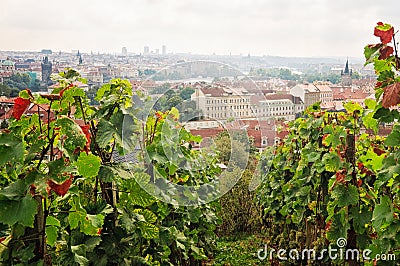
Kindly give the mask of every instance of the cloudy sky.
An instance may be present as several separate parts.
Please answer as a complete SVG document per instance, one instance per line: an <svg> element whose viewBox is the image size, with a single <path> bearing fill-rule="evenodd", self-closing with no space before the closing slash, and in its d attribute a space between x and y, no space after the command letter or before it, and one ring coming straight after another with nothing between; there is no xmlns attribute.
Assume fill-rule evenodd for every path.
<svg viewBox="0 0 400 266"><path fill-rule="evenodd" d="M390 23L396 28L400 27L399 15L400 1L392 0L271 0L67 0L63 1L51 0L0 0L0 50L28 50L39 51L43 49L69 51L78 49L84 52L121 52L121 48L125 46L129 52L140 53L147 44L151 50L160 49L162 45L166 45L169 52L188 52L206 54L239 54L293 56L330 56L361 57L364 45L379 41L373 35L373 28L378 21Z"/></svg>

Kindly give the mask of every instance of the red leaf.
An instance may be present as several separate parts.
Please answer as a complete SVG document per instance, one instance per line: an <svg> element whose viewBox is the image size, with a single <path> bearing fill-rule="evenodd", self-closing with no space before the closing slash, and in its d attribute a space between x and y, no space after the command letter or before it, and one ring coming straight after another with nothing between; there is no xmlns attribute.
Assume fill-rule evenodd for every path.
<svg viewBox="0 0 400 266"><path fill-rule="evenodd" d="M363 182L361 181L363 180L359 179L357 181L357 186L360 187L361 187Z"/></svg>
<svg viewBox="0 0 400 266"><path fill-rule="evenodd" d="M326 224L325 229L327 231L329 231L331 227L332 221L328 221Z"/></svg>
<svg viewBox="0 0 400 266"><path fill-rule="evenodd" d="M339 183L345 183L346 174L345 176L344 171L345 170L341 170L337 172L336 173L336 181Z"/></svg>
<svg viewBox="0 0 400 266"><path fill-rule="evenodd" d="M373 151L379 156L385 153L386 152L378 148L374 148Z"/></svg>
<svg viewBox="0 0 400 266"><path fill-rule="evenodd" d="M380 49L380 55L378 59L380 60L384 60L386 59L393 54L394 50L391 46L385 46Z"/></svg>
<svg viewBox="0 0 400 266"><path fill-rule="evenodd" d="M97 235L100 235L102 231L102 228L99 228L97 232Z"/></svg>
<svg viewBox="0 0 400 266"><path fill-rule="evenodd" d="M391 84L382 89L384 90L384 92L383 96L382 105L383 107L388 108L392 106L396 105L400 103L400 94L399 96L400 90L400 83L398 82Z"/></svg>
<svg viewBox="0 0 400 266"><path fill-rule="evenodd" d="M23 114L29 106L31 102L30 99L26 99L19 97L14 100L14 105L12 113L12 115L15 119L19 120Z"/></svg>
<svg viewBox="0 0 400 266"><path fill-rule="evenodd" d="M62 98L64 92L69 89L73 87L74 86L71 82L71 84L69 84L66 88L62 89L59 93L59 94Z"/></svg>
<svg viewBox="0 0 400 266"><path fill-rule="evenodd" d="M82 125L80 126L83 132L84 133L87 140L86 144L84 149L86 153L88 153L90 149L91 137L90 129L90 125Z"/></svg>
<svg viewBox="0 0 400 266"><path fill-rule="evenodd" d="M384 84L381 82L377 82L375 86L375 88L378 88L382 86Z"/></svg>
<svg viewBox="0 0 400 266"><path fill-rule="evenodd" d="M30 187L30 194L33 196L37 195L36 194L36 186L33 184L31 184Z"/></svg>
<svg viewBox="0 0 400 266"><path fill-rule="evenodd" d="M385 44L391 42L392 38L392 37L394 34L394 28L392 27L388 24L383 24L382 22L378 22L378 26L375 27L374 31L374 35L378 37L380 37L381 42ZM386 28L391 27L388 29Z"/></svg>
<svg viewBox="0 0 400 266"><path fill-rule="evenodd" d="M73 176L71 174L70 178L65 181L61 184L58 184L54 182L54 181L50 179L47 181L47 185L49 186L48 192L54 191L58 196L62 196L63 197L68 191L71 185L73 180Z"/></svg>

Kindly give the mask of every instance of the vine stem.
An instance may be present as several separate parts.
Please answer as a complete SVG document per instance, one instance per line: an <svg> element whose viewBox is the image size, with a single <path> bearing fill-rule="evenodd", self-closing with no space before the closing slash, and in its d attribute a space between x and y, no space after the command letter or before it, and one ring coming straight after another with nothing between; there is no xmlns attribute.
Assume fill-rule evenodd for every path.
<svg viewBox="0 0 400 266"><path fill-rule="evenodd" d="M397 32L393 34L392 39L393 37L393 42L395 53L395 57L397 58L398 57L397 46L395 39L395 36L398 31Z"/></svg>

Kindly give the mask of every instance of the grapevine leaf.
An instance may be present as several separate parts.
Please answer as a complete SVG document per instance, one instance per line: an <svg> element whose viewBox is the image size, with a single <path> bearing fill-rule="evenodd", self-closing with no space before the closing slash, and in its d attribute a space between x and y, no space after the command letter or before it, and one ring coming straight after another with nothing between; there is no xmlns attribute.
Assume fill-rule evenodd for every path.
<svg viewBox="0 0 400 266"><path fill-rule="evenodd" d="M87 154L83 152L82 152L78 158L77 162L76 160L76 165L78 169L79 174L87 178L97 176L98 173L101 165L100 158L92 154Z"/></svg>
<svg viewBox="0 0 400 266"><path fill-rule="evenodd" d="M385 156L385 154L384 153L380 155L376 154L373 150L368 150L366 154L361 156L360 156L359 160L364 163L365 167L369 168L367 169L371 169L375 172L378 172L382 167L383 160Z"/></svg>
<svg viewBox="0 0 400 266"><path fill-rule="evenodd" d="M355 113L353 112L358 111L360 113L362 112L363 108L360 104L353 102L349 101L351 102L347 102L343 105L346 110L350 113Z"/></svg>
<svg viewBox="0 0 400 266"><path fill-rule="evenodd" d="M17 162L22 161L24 154L24 146L22 142L10 134L2 133L0 133L0 154L3 156L0 156L0 166L4 165L8 162Z"/></svg>
<svg viewBox="0 0 400 266"><path fill-rule="evenodd" d="M386 221L388 223L390 223L393 219L393 210L391 206L392 205L391 201L389 197L385 195L381 198L380 202L381 203L376 205L374 211L373 210L372 224L375 229L375 230L380 231L382 226L382 223Z"/></svg>
<svg viewBox="0 0 400 266"><path fill-rule="evenodd" d="M152 224L144 222L139 222L139 228L141 232L143 237L147 239L154 239L159 237L159 228L156 226Z"/></svg>
<svg viewBox="0 0 400 266"><path fill-rule="evenodd" d="M81 232L85 233L87 235L91 235L93 236L98 235L98 232L100 228L102 228L104 220L104 215L100 214L93 215L89 214L87 214L85 218L86 219L81 220L82 224L81 225Z"/></svg>
<svg viewBox="0 0 400 266"><path fill-rule="evenodd" d="M74 261L80 265L81 266L87 266L89 265L89 261L86 257L86 246L83 244L82 244L75 246L71 246L71 250L73 254L74 252Z"/></svg>
<svg viewBox="0 0 400 266"><path fill-rule="evenodd" d="M366 226L365 225L369 223L371 221L372 217L372 213L368 208L364 208L361 210L358 209L358 207L354 206L350 209L351 216L354 222L354 226L357 233L362 234L365 232L366 228Z"/></svg>
<svg viewBox="0 0 400 266"><path fill-rule="evenodd" d="M61 134L66 136L65 140L62 144L61 148L67 151L67 152L70 156L73 155L77 148L83 150L86 145L87 141L86 137L81 128L75 121L67 117L60 117L56 122L56 127L61 127Z"/></svg>
<svg viewBox="0 0 400 266"><path fill-rule="evenodd" d="M19 97L14 100L14 106L12 112L12 117L13 117L19 121L22 115L26 110L29 106L31 102L30 99L26 99Z"/></svg>
<svg viewBox="0 0 400 266"><path fill-rule="evenodd" d="M386 46L380 49L380 55L378 59L381 60L385 60L390 56L392 55L394 51L393 47L389 46Z"/></svg>
<svg viewBox="0 0 400 266"><path fill-rule="evenodd" d="M374 29L374 35L378 37L380 37L381 42L384 44L390 43L394 34L394 29L391 25L386 23L384 25L382 22L378 22L378 24Z"/></svg>
<svg viewBox="0 0 400 266"><path fill-rule="evenodd" d="M47 244L48 244L53 247L57 239L57 231L58 231L57 227L53 226L49 226L45 229Z"/></svg>
<svg viewBox="0 0 400 266"><path fill-rule="evenodd" d="M123 183L123 188L131 193L123 193L121 196L121 200L127 201L128 205L135 205L139 206L144 207L150 206L152 204L156 201L154 197L149 194L146 190L151 190L151 187L149 187L150 177L143 173L135 173L135 180L137 181L131 180L125 180Z"/></svg>
<svg viewBox="0 0 400 266"><path fill-rule="evenodd" d="M113 138L116 133L116 129L114 127L112 123L104 119L100 119L100 120L97 127L98 129L97 135L96 138L96 142L98 143L99 147L104 148L108 145L110 144L110 142Z"/></svg>
<svg viewBox="0 0 400 266"><path fill-rule="evenodd" d="M329 172L335 172L340 169L341 162L339 157L337 154L333 153L327 153L322 157L322 161L325 166L325 170Z"/></svg>
<svg viewBox="0 0 400 266"><path fill-rule="evenodd" d="M365 106L369 109L374 110L377 105L376 101L372 99L365 99L364 104L365 102Z"/></svg>
<svg viewBox="0 0 400 266"><path fill-rule="evenodd" d="M398 146L400 145L400 131L395 130L394 129L386 139L385 141L385 145L393 147Z"/></svg>
<svg viewBox="0 0 400 266"><path fill-rule="evenodd" d="M0 191L0 200L18 200L24 197L28 188L28 186L24 180L18 180L14 182Z"/></svg>
<svg viewBox="0 0 400 266"><path fill-rule="evenodd" d="M356 187L350 184L347 188L343 185L337 185L332 192L332 196L336 201L338 207L342 207L354 204L357 204L359 197L358 191Z"/></svg>
<svg viewBox="0 0 400 266"><path fill-rule="evenodd" d="M386 108L396 105L400 103L400 82L396 82L385 87L382 101L382 106Z"/></svg>
<svg viewBox="0 0 400 266"><path fill-rule="evenodd" d="M71 185L73 180L73 176L71 174L70 178L69 178L62 183L60 184L55 183L52 179L51 181L51 179L46 182L49 187L49 191L53 191L59 196L63 197L68 191Z"/></svg>
<svg viewBox="0 0 400 266"><path fill-rule="evenodd" d="M23 198L19 200L0 200L0 222L11 225L11 226L17 223L30 227L33 227L34 219L35 215L37 212L37 203L29 194Z"/></svg>
<svg viewBox="0 0 400 266"><path fill-rule="evenodd" d="M376 135L379 129L379 125L378 121L374 118L374 114L375 113L371 112L366 115L362 117L363 124L364 124L367 129L371 129L375 131L374 132Z"/></svg>
<svg viewBox="0 0 400 266"><path fill-rule="evenodd" d="M60 221L56 218L52 216L47 216L46 221L46 225L48 226L52 226L61 227L61 225Z"/></svg>
<svg viewBox="0 0 400 266"><path fill-rule="evenodd" d="M392 71L392 68L393 66L391 62L387 60L383 60L375 59L374 62L374 68L377 74L384 72L388 72Z"/></svg>
<svg viewBox="0 0 400 266"><path fill-rule="evenodd" d="M366 63L364 64L372 63L374 58L375 58L378 53L379 49L384 45L382 44L372 44L365 46L364 51L364 55L366 59Z"/></svg>

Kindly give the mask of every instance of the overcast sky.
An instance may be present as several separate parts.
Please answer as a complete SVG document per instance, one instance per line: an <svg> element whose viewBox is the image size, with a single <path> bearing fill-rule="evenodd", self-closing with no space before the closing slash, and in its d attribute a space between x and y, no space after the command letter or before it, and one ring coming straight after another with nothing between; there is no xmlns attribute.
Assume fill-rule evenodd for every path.
<svg viewBox="0 0 400 266"><path fill-rule="evenodd" d="M0 50L32 50L51 49L55 51L69 51L78 49L84 52L121 52L122 47L127 47L128 52L143 53L143 46L148 45L150 50L161 49L161 45L166 45L169 52L188 52L206 54L239 54L293 56L326 56L361 57L365 44L379 42L373 35L373 28L378 21L390 23L396 28L400 28L400 0L279 0L275 1L267 0L67 0L63 1L51 0L0 0Z"/></svg>

